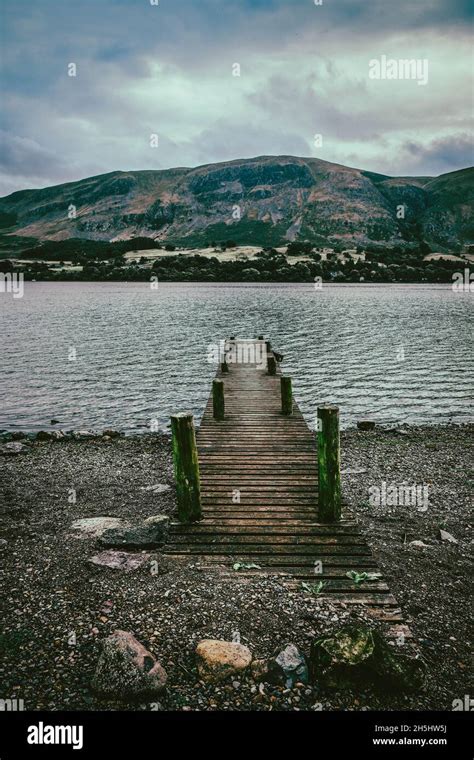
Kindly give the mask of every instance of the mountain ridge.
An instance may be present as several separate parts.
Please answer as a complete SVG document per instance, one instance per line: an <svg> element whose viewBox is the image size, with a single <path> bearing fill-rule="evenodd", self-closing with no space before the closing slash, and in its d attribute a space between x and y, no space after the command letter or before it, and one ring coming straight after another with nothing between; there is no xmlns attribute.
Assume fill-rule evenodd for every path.
<svg viewBox="0 0 474 760"><path fill-rule="evenodd" d="M209 241L231 239L241 244L276 245L298 240L308 240L318 245L365 246L371 244L387 247L409 248L424 242L437 249L459 250L474 239L474 169L470 167L434 177L394 177L317 159L282 155L240 159L191 167L174 167L169 169L119 170L45 188L20 190L0 199L0 217L3 234L42 240L62 240L73 238L114 241L138 237L148 237L185 246L205 245Z"/></svg>

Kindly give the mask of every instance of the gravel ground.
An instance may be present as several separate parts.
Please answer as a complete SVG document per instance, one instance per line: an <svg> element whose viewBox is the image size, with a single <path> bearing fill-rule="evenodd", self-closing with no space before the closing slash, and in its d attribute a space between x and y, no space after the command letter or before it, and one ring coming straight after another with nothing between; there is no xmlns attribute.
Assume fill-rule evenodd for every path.
<svg viewBox="0 0 474 760"><path fill-rule="evenodd" d="M206 685L198 680L194 658L195 645L202 638L240 639L258 658L272 655L291 642L307 653L313 636L336 630L344 622L368 619L365 610L333 605L306 594L285 589L275 577L235 581L222 579L219 568L208 571L189 559L177 560L151 553L156 573L148 563L132 573L96 567L87 562L98 550L97 539L73 537L69 526L78 518L106 515L133 518L174 513L174 489L159 493L144 489L154 484L173 484L169 438L162 434L83 441L34 442L27 445L27 453L0 458L0 538L7 541L0 549L3 583L0 683L0 698L24 699L25 710L54 709L275 710L452 709L452 701L472 692L470 633L469 551L472 547L469 519L469 469L472 459L472 426L406 428L401 432L348 430L342 434L344 492L404 613L428 666L428 683L422 693L399 696L369 686L355 690L326 691L302 684L290 690L253 681L249 674L219 685ZM100 641L117 628L129 631L158 658L169 674L168 688L158 702L134 705L105 701L96 697L89 686L100 652ZM368 489L383 482L428 485L429 508L371 505ZM440 527L454 536L458 543L440 540ZM412 540L421 540L427 547L409 545ZM77 503L68 503L73 489Z"/></svg>

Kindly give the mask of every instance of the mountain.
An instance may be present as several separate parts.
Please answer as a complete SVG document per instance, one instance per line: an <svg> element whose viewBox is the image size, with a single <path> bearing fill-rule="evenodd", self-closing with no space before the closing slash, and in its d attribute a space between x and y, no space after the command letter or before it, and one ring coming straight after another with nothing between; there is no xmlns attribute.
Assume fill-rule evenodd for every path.
<svg viewBox="0 0 474 760"><path fill-rule="evenodd" d="M286 156L265 156L189 168L135 171L118 171L43 189L18 191L0 199L0 224L4 234L39 239L61 240L71 238L114 241L138 237L150 237L184 246L204 245L208 242L231 239L240 244L276 245L295 240L309 240L317 244L406 246L425 240L434 248L456 249L473 239L474 168L469 168L436 177L391 177L310 158ZM76 208L76 218L69 217L72 207Z"/></svg>

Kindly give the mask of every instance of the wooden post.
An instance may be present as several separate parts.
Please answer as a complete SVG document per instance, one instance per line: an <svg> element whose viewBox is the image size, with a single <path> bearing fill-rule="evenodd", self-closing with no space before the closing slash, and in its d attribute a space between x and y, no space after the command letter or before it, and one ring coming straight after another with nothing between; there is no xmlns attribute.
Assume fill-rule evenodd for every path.
<svg viewBox="0 0 474 760"><path fill-rule="evenodd" d="M339 425L339 407L327 405L318 408L317 412L318 420L318 456L319 478L319 518L321 522L335 522L340 520L341 514L340 452Z"/></svg>
<svg viewBox="0 0 474 760"><path fill-rule="evenodd" d="M268 353L269 352L271 351L271 342L269 341L265 341L266 345L266 349Z"/></svg>
<svg viewBox="0 0 474 760"><path fill-rule="evenodd" d="M276 363L275 359L273 355L268 355L267 358L267 366L268 374L271 375L275 375L276 373Z"/></svg>
<svg viewBox="0 0 474 760"><path fill-rule="evenodd" d="M224 382L219 379L215 379L212 386L213 404L213 415L215 419L220 421L224 419L225 410L224 391Z"/></svg>
<svg viewBox="0 0 474 760"><path fill-rule="evenodd" d="M193 522L201 519L202 513L201 509L200 486L199 468L193 417L192 413L182 413L171 416L173 457L178 505L178 517L181 522Z"/></svg>
<svg viewBox="0 0 474 760"><path fill-rule="evenodd" d="M281 401L282 411L283 415L291 415L293 407L292 388L292 383L291 378L281 376Z"/></svg>
<svg viewBox="0 0 474 760"><path fill-rule="evenodd" d="M263 335L259 335L258 338L259 341L263 341L264 340L264 336Z"/></svg>
<svg viewBox="0 0 474 760"><path fill-rule="evenodd" d="M227 363L226 358L224 358L224 360L221 364L221 372L224 373L228 373L229 371L229 367Z"/></svg>

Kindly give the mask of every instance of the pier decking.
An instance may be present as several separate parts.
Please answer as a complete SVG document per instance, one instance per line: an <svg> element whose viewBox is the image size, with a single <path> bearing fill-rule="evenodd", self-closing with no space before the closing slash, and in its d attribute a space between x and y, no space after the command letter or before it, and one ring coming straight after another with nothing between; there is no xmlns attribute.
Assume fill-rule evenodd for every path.
<svg viewBox="0 0 474 760"><path fill-rule="evenodd" d="M203 519L195 523L172 525L170 540L165 549L167 554L191 556L205 566L222 565L222 571L237 579L276 573L283 583L296 590L302 588L302 582L319 585L318 598L367 605L376 616L396 622L402 621L401 613L350 510L344 506L341 520L333 523L321 522L318 516L318 466L316 436L309 428L295 401L291 416L283 415L281 409L280 372L277 364L276 375L268 375L267 368L254 363L230 363L228 373L218 369L217 377L224 382L225 416L221 421L214 420L212 394L207 403L197 435ZM262 347L260 341L253 341L256 352ZM237 562L242 566L237 571L232 568ZM369 578L361 579L363 573L369 574Z"/></svg>

